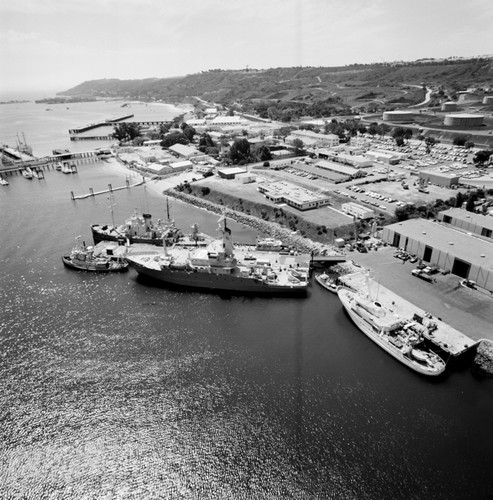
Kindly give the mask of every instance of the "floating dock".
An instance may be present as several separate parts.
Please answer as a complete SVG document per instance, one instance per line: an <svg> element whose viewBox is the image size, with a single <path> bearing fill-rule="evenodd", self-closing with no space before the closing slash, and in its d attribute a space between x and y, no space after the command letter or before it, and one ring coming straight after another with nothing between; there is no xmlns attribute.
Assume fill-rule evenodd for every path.
<svg viewBox="0 0 493 500"><path fill-rule="evenodd" d="M433 316L428 312L421 309L367 276L363 271L356 274L344 275L338 278L345 285L364 294L367 294L387 308L392 312L406 321L415 321L424 325L429 325L433 324L434 328L425 329L423 336L438 348L454 357L460 356L479 344L479 341L474 340L455 329L446 323L440 318Z"/></svg>

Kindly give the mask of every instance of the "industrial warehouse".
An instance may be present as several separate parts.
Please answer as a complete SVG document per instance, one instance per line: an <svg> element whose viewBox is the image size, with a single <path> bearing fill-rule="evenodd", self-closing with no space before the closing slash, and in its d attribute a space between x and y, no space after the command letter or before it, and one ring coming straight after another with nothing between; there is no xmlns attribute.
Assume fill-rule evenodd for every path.
<svg viewBox="0 0 493 500"><path fill-rule="evenodd" d="M383 229L382 240L396 247L402 248L407 252L415 255L420 259L425 262L438 267L445 272L449 272L462 278L474 281L477 285L493 293L493 244L485 239L429 220L421 219L412 219L387 226Z"/></svg>

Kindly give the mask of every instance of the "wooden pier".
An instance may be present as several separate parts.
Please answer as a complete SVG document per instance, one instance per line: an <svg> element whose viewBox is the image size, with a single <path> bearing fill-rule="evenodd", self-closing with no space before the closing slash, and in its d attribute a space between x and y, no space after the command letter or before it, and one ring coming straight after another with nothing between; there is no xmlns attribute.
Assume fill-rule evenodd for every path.
<svg viewBox="0 0 493 500"><path fill-rule="evenodd" d="M56 155L52 155L25 161L16 161L9 165L0 166L0 173L8 175L19 174L24 169L28 167L34 170L41 171L45 169L55 168L58 162L63 163L68 161L75 166L86 163L92 163L101 160L100 152L98 149L93 151L77 152L73 152Z"/></svg>
<svg viewBox="0 0 493 500"><path fill-rule="evenodd" d="M108 189L103 190L99 191L94 191L93 188L89 188L89 193L83 195L79 195L75 196L73 191L71 191L71 199L74 201L88 198L121 190L125 189L129 189L133 187L139 186L145 183L145 178L143 177L141 181L138 182L131 185L129 179L126 180L125 186L114 187L110 184L108 184Z"/></svg>

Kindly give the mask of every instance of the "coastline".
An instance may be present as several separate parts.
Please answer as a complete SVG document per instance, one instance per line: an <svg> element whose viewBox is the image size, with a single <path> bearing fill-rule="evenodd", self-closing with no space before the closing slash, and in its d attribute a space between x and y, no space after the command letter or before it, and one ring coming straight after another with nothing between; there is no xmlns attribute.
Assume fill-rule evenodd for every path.
<svg viewBox="0 0 493 500"><path fill-rule="evenodd" d="M280 240L286 245L304 253L319 253L323 251L328 255L340 255L340 251L335 247L317 242L299 235L275 222L267 221L254 216L243 213L226 206L216 204L202 198L198 198L183 192L176 191L174 188L186 180L190 182L195 175L192 171L163 179L152 180L145 176L145 186L158 196L169 196L198 208L217 214L223 214L239 223L252 228L259 232ZM471 367L472 372L479 377L493 377L493 342L488 339L481 339ZM359 272L361 264L348 259L344 274ZM114 164L116 169L121 172L122 168L132 174L141 176L141 174L130 170L115 159Z"/></svg>

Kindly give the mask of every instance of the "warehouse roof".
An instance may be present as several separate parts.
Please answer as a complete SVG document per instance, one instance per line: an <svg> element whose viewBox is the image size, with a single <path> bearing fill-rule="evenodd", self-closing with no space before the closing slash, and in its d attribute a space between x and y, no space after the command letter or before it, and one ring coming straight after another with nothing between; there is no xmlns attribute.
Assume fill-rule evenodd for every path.
<svg viewBox="0 0 493 500"><path fill-rule="evenodd" d="M442 251L466 261L474 265L493 271L493 244L472 234L457 230L448 225L444 225L439 223L424 219L412 219L390 225L385 228L420 242L424 245L428 245L438 250Z"/></svg>

